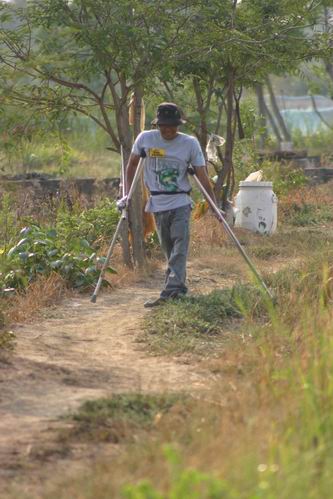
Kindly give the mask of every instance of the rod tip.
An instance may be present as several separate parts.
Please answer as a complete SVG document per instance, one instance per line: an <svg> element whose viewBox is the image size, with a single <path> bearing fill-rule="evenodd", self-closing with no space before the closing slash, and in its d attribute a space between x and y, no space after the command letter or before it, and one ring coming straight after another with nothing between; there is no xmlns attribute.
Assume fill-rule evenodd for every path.
<svg viewBox="0 0 333 499"><path fill-rule="evenodd" d="M97 296L95 295L93 295L91 299L92 304L93 303L96 303L97 300Z"/></svg>

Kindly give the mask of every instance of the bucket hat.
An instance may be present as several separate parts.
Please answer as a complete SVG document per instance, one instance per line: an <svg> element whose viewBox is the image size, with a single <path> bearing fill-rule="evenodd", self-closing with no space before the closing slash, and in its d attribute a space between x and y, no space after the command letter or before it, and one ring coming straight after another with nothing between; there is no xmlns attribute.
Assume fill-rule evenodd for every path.
<svg viewBox="0 0 333 499"><path fill-rule="evenodd" d="M152 121L152 125L163 125L178 126L187 122L181 118L181 112L179 108L176 104L167 102L163 102L158 106L157 111L156 118Z"/></svg>

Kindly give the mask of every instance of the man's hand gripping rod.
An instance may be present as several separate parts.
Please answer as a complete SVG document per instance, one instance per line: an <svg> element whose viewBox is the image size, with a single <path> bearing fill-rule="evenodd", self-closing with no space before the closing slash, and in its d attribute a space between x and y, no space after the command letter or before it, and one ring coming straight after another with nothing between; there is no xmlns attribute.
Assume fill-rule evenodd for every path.
<svg viewBox="0 0 333 499"><path fill-rule="evenodd" d="M110 244L105 261L102 267L98 281L93 294L91 298L91 303L96 303L97 297L98 294L111 258L115 244L116 244L121 227L124 222L128 216L128 209L129 203L132 197L135 190L137 184L140 178L144 163L145 155L144 151L142 151L140 160L136 170L135 175L132 182L130 190L127 197L125 205L122 209L121 216ZM125 177L122 178L123 184L125 186ZM123 171L123 176L125 173Z"/></svg>
<svg viewBox="0 0 333 499"><path fill-rule="evenodd" d="M271 292L265 283L257 270L243 248L232 230L219 209L210 196L202 184L192 168L189 168L189 172L193 177L197 184L207 201L210 207L216 215L219 221L223 226L227 233L231 239L235 244L237 248L247 263L255 277L257 281L270 299L274 302L274 298Z"/></svg>

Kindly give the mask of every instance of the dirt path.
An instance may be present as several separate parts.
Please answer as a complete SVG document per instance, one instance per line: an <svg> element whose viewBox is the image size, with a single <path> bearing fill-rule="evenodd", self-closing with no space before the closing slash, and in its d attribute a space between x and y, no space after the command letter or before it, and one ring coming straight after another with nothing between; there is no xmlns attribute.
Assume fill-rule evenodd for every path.
<svg viewBox="0 0 333 499"><path fill-rule="evenodd" d="M80 407L84 401L126 392L159 392L187 390L192 393L206 392L217 381L212 372L205 370L197 359L188 358L154 357L144 350L144 345L137 341L143 317L151 311L142 307L145 300L157 296L163 277L162 271L157 271L152 279L141 279L131 286L108 293L102 293L95 305L91 304L88 296L70 298L54 309L45 310L45 318L32 324L15 326L14 330L17 340L15 351L7 363L0 360L0 498L6 497L7 488L18 485L20 492L23 485L28 497L43 497L43 485L55 475L70 476L89 467L94 460L119 450L116 445L83 446L78 443L70 452L60 446L56 438L60 430L70 424L61 417ZM193 292L208 292L219 287L229 286L238 281L242 272L236 269L240 259L233 258L228 262L221 256L208 255L189 263L189 285ZM11 498L22 497L12 492ZM274 262L279 266L284 266L284 262Z"/></svg>
<svg viewBox="0 0 333 499"><path fill-rule="evenodd" d="M31 325L18 325L13 329L18 339L15 353L7 364L0 363L0 497L1 487L19 479L26 471L27 464L31 465L35 457L53 455L52 459L60 459L49 446L53 429L65 424L58 419L70 411L76 409L83 401L122 392L160 392L185 389L198 390L206 388L209 381L207 372L200 371L195 364L186 364L178 359L155 357L149 356L136 341L143 316L150 312L142 306L144 301L156 295L162 275L158 275L152 283L139 282L128 288L101 295L96 305L91 305L87 296L70 299L54 310L48 311L48 318ZM199 276L192 276L194 287L212 288L216 279L204 272Z"/></svg>

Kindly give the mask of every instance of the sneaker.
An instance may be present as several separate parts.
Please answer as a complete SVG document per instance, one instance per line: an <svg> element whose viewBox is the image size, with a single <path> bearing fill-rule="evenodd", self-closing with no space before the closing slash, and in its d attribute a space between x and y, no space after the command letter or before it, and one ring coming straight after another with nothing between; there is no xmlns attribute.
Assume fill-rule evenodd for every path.
<svg viewBox="0 0 333 499"><path fill-rule="evenodd" d="M168 300L165 298L160 297L156 299L152 299L145 302L144 305L145 308L150 308L154 307L159 306L165 303Z"/></svg>

